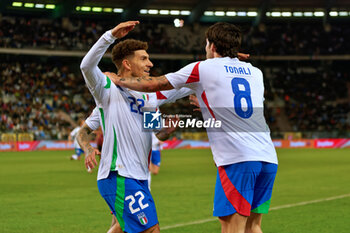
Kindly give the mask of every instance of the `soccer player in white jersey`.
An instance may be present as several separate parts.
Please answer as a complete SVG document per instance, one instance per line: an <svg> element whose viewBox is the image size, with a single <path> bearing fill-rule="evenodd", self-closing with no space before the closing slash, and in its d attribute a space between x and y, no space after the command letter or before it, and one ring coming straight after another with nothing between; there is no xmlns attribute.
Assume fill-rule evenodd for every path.
<svg viewBox="0 0 350 233"><path fill-rule="evenodd" d="M120 227L120 232L159 232L159 226L154 202L147 186L148 170L151 147L151 132L142 129L144 107L155 107L150 95L128 90L115 85L97 66L108 47L118 38L122 38L140 22L131 21L120 24L111 30L106 32L94 45L86 55L81 64L81 69L88 88L92 94L99 109L104 137L98 173L98 186L101 194L118 220ZM126 40L117 44L112 51L112 59L118 70L118 76L122 77L139 76L149 75L149 70L153 66L146 51L147 43L134 40ZM85 160L85 165L93 168L97 165L96 156L99 151L91 150ZM157 135L161 138L166 138L174 129L161 129ZM182 97L188 95L191 90L186 90ZM158 92L155 96L164 96ZM172 92L178 95L177 91Z"/></svg>
<svg viewBox="0 0 350 233"><path fill-rule="evenodd" d="M117 85L140 91L146 91L150 92L183 87L189 87L196 92L204 119L212 118L222 121L222 130L207 130L213 156L218 170L216 183L213 215L219 217L223 233L244 232L262 233L261 226L262 214L267 213L269 208L273 185L277 170L277 157L263 113L264 89L262 71L248 63L239 61L237 57L241 42L241 31L235 26L228 23L218 23L210 26L206 33L206 52L207 60L190 64L176 72L157 77L143 77L124 79L117 77L112 77Z"/></svg>
<svg viewBox="0 0 350 233"><path fill-rule="evenodd" d="M71 144L74 140L74 150L75 154L74 154L70 157L72 161L73 160L80 160L81 158L81 154L85 153L84 152L80 147L78 142L76 136L81 127L84 123L84 121L83 119L79 119L78 124L78 126L74 128L71 132L68 137L68 142Z"/></svg>

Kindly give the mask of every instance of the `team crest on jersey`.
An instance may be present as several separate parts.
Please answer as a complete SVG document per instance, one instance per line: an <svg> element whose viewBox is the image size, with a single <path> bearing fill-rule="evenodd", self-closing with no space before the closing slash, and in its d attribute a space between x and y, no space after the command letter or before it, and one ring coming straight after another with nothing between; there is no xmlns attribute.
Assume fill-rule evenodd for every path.
<svg viewBox="0 0 350 233"><path fill-rule="evenodd" d="M158 110L155 112L149 112L145 111L143 115L143 125L144 129L160 129L161 127L161 114Z"/></svg>
<svg viewBox="0 0 350 233"><path fill-rule="evenodd" d="M148 220L144 212L142 212L137 215L137 216L139 220L142 225L146 225L148 222Z"/></svg>

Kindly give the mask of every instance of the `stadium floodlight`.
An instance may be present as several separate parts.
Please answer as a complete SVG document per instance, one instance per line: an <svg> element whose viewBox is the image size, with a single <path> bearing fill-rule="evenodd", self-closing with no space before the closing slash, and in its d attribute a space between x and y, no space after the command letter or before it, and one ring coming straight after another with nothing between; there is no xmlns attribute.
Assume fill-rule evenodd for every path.
<svg viewBox="0 0 350 233"><path fill-rule="evenodd" d="M293 16L298 17L304 16L303 15L303 13L301 12L293 12Z"/></svg>
<svg viewBox="0 0 350 233"><path fill-rule="evenodd" d="M329 15L333 17L338 16L338 12L335 11L331 11L330 10Z"/></svg>
<svg viewBox="0 0 350 233"><path fill-rule="evenodd" d="M178 10L171 10L170 13L170 15L180 15L180 11Z"/></svg>
<svg viewBox="0 0 350 233"><path fill-rule="evenodd" d="M35 4L35 8L40 8L41 9L45 7L45 5L43 4Z"/></svg>
<svg viewBox="0 0 350 233"><path fill-rule="evenodd" d="M223 11L216 11L214 12L215 16L225 16L225 12Z"/></svg>
<svg viewBox="0 0 350 233"><path fill-rule="evenodd" d="M226 16L236 16L236 12L234 11L227 11L226 14Z"/></svg>
<svg viewBox="0 0 350 233"><path fill-rule="evenodd" d="M55 9L55 5L53 4L46 4L45 8L48 9Z"/></svg>
<svg viewBox="0 0 350 233"><path fill-rule="evenodd" d="M147 14L148 10L147 12L147 9L142 9L138 12L141 14Z"/></svg>
<svg viewBox="0 0 350 233"><path fill-rule="evenodd" d="M247 12L241 11L239 12L237 12L237 16L239 16L243 17L247 16Z"/></svg>
<svg viewBox="0 0 350 233"><path fill-rule="evenodd" d="M187 10L181 10L180 14L183 15L190 15L191 13L191 11Z"/></svg>
<svg viewBox="0 0 350 233"><path fill-rule="evenodd" d="M183 27L184 23L184 20L176 18L174 21L174 26L177 27Z"/></svg>
<svg viewBox="0 0 350 233"><path fill-rule="evenodd" d="M114 8L113 11L115 13L122 13L123 11L123 9L121 8Z"/></svg>
<svg viewBox="0 0 350 233"><path fill-rule="evenodd" d="M114 10L111 8L103 8L103 11L106 12L112 12Z"/></svg>
<svg viewBox="0 0 350 233"><path fill-rule="evenodd" d="M158 14L158 10L154 9L149 9L148 11L148 15L149 14L153 15Z"/></svg>
<svg viewBox="0 0 350 233"><path fill-rule="evenodd" d="M212 11L205 11L204 14L206 16L213 16L214 14L214 12Z"/></svg>
<svg viewBox="0 0 350 233"><path fill-rule="evenodd" d="M291 17L292 15L292 13L290 12L281 12L282 17Z"/></svg>
<svg viewBox="0 0 350 233"><path fill-rule="evenodd" d="M159 13L161 15L169 15L170 11L168 10L160 10Z"/></svg>
<svg viewBox="0 0 350 233"><path fill-rule="evenodd" d="M22 7L23 3L21 2L13 2L12 5L14 7Z"/></svg>
<svg viewBox="0 0 350 233"><path fill-rule="evenodd" d="M102 12L102 7L93 7L92 10L94 12Z"/></svg>
<svg viewBox="0 0 350 233"><path fill-rule="evenodd" d="M323 17L324 16L324 12L322 11L316 11L315 13L314 11L314 16L319 17Z"/></svg>
<svg viewBox="0 0 350 233"><path fill-rule="evenodd" d="M313 12L305 12L302 14L306 17L312 17L313 16Z"/></svg>
<svg viewBox="0 0 350 233"><path fill-rule="evenodd" d="M271 16L274 17L281 17L281 12L271 12Z"/></svg>
<svg viewBox="0 0 350 233"><path fill-rule="evenodd" d="M251 12L247 12L247 15L250 17L255 17L259 14L258 13L254 11L249 11Z"/></svg>
<svg viewBox="0 0 350 233"><path fill-rule="evenodd" d="M25 2L24 7L29 8L33 8L34 7L34 3L26 3Z"/></svg>
<svg viewBox="0 0 350 233"><path fill-rule="evenodd" d="M337 15L342 16L348 16L348 12L342 11L341 11L337 13L339 14Z"/></svg>
<svg viewBox="0 0 350 233"><path fill-rule="evenodd" d="M90 11L91 11L91 7L87 6L83 6L79 9L82 11L87 11L85 12Z"/></svg>

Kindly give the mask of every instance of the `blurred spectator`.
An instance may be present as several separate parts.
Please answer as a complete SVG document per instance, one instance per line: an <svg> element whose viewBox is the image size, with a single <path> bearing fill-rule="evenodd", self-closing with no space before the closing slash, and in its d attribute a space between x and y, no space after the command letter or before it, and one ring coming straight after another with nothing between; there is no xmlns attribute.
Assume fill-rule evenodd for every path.
<svg viewBox="0 0 350 233"><path fill-rule="evenodd" d="M0 132L33 132L36 139L65 139L72 128L68 118L75 120L82 114L86 116L95 105L91 95L85 86L79 70L80 59L70 62L65 58L57 58L55 63L42 58L31 61L16 58L3 57L0 67L0 79L2 86L0 90ZM350 131L350 73L346 62L291 61L279 62L258 61L255 65L263 71L265 79L265 115L272 132L281 132L279 121L284 115L292 131L315 132L336 132L335 137ZM302 24L291 21L277 22L262 24L255 27L245 24L240 25L244 33L242 50L254 55L295 55L344 54L350 52L350 45L344 38L350 38L350 26L346 23L334 25L311 22ZM109 21L71 18L51 19L16 17L0 17L0 47L53 49L58 50L87 50L104 31L113 27L115 22ZM197 24L176 28L169 24L154 24L145 22L141 24L131 33L130 37L149 42L149 53L180 53L198 55L204 54L205 42L202 38L207 26ZM170 114L191 114L198 118L200 114L192 113L192 108L186 98L162 108L162 112ZM151 73L157 75L176 70L184 65L182 61L177 60L169 61L164 60L160 61L153 60L155 67ZM103 61L100 65L102 70L116 71L113 65Z"/></svg>
<svg viewBox="0 0 350 233"><path fill-rule="evenodd" d="M319 22L310 21L306 22L296 22L291 20L289 21L277 21L253 27L249 24L238 24L244 33L243 44L244 51L248 51L253 55L297 55L344 54L350 52L350 46L347 42L346 38L350 38L350 27L349 23L328 24L324 25L321 21ZM115 22L108 20L65 18L53 20L52 19L14 17L3 16L0 20L0 47L23 48L36 48L66 50L88 50L104 31L113 28ZM205 43L203 36L207 28L206 25L195 24L177 28L170 24L143 22L130 35L130 37L146 41L149 43L149 53L188 53L196 55L205 53L204 49Z"/></svg>

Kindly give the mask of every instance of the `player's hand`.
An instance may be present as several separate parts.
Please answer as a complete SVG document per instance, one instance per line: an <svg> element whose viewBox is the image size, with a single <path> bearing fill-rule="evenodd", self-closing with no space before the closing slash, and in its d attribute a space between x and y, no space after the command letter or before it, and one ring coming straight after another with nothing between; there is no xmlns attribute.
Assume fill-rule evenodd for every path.
<svg viewBox="0 0 350 233"><path fill-rule="evenodd" d="M119 85L118 82L121 77L121 76L118 75L112 72L103 72L107 77L111 79L111 80L115 85Z"/></svg>
<svg viewBox="0 0 350 233"><path fill-rule="evenodd" d="M190 104L192 105L198 107L192 110L194 111L201 111L198 99L195 95L191 95L189 96Z"/></svg>
<svg viewBox="0 0 350 233"><path fill-rule="evenodd" d="M250 54L240 53L236 54L238 55L238 59L241 60L247 60L250 56Z"/></svg>
<svg viewBox="0 0 350 233"><path fill-rule="evenodd" d="M112 35L117 38L121 38L125 36L132 30L133 30L136 25L140 23L139 21L129 21L118 24L116 27L115 26L112 30Z"/></svg>
<svg viewBox="0 0 350 233"><path fill-rule="evenodd" d="M171 133L172 133L177 129L178 125L179 117L177 116L173 117L169 117L165 118L165 120L166 124L170 127L164 128L159 132L156 134L157 138L161 141L164 141L168 139ZM172 123L170 125L170 121L174 123ZM175 125L177 126L174 126Z"/></svg>
<svg viewBox="0 0 350 233"><path fill-rule="evenodd" d="M168 128L166 128L166 133L169 135L175 131L178 127L178 121L180 120L178 116L177 115L174 117L169 117L165 118L165 121L167 125L169 125L171 126ZM170 121L175 123L172 124L170 125L169 122L171 122ZM176 125L176 127L173 126Z"/></svg>
<svg viewBox="0 0 350 233"><path fill-rule="evenodd" d="M96 155L99 156L101 155L101 152L97 149L93 148L89 150L86 157L85 158L85 166L87 169L92 168L90 169L96 168L94 167L98 165L96 158Z"/></svg>

